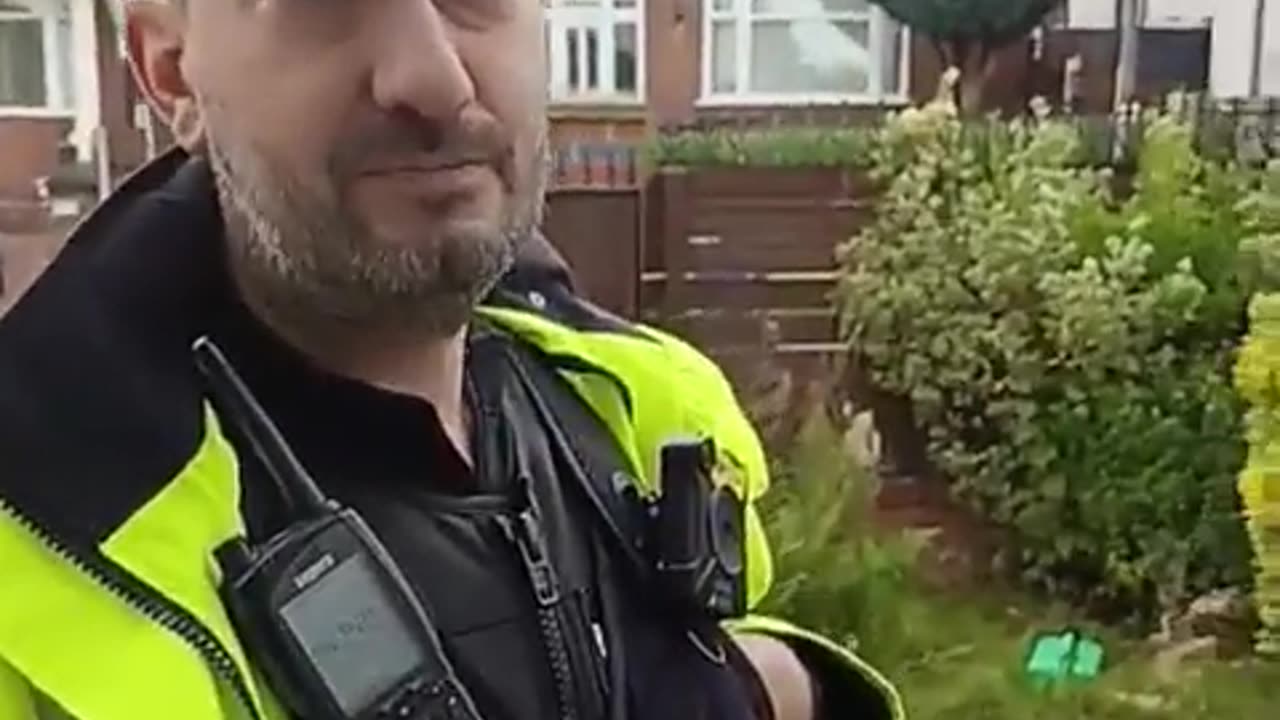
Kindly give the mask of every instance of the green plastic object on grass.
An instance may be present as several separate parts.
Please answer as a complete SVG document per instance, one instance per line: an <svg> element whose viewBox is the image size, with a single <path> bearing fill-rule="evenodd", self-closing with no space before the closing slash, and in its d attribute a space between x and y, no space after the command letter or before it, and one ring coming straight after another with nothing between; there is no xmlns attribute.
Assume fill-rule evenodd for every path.
<svg viewBox="0 0 1280 720"><path fill-rule="evenodd" d="M1101 643L1074 630L1067 630L1052 634L1040 634L1034 640L1026 665L1026 670L1036 684L1042 688L1060 684L1066 681L1091 681L1098 677L1102 670L1105 652Z"/></svg>

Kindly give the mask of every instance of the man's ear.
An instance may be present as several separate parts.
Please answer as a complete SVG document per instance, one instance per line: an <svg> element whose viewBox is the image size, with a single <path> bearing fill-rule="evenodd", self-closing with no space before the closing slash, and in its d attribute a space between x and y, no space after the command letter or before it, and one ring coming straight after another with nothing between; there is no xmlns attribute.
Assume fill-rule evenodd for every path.
<svg viewBox="0 0 1280 720"><path fill-rule="evenodd" d="M187 22L183 12L171 3L148 0L135 0L125 4L125 23L126 41L132 73L140 89L155 112L169 126L177 144L190 151L197 151L204 142L203 120L185 73L184 57Z"/></svg>

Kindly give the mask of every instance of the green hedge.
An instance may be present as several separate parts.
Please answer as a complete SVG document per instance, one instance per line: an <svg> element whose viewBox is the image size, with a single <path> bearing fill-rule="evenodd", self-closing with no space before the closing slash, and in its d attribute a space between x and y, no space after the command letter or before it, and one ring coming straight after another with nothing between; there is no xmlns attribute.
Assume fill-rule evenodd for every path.
<svg viewBox="0 0 1280 720"><path fill-rule="evenodd" d="M655 138L646 148L646 160L654 167L672 166L683 167L834 167L863 168L869 165L877 131L867 127L829 128L780 127L771 129L688 131L665 133Z"/></svg>
<svg viewBox="0 0 1280 720"><path fill-rule="evenodd" d="M887 185L874 224L842 250L845 273L839 295L846 337L881 387L907 397L927 438L932 461L953 481L956 492L1018 539L1003 559L1026 579L1060 596L1109 611L1145 619L1203 589L1250 580L1250 550L1240 519L1234 479L1243 462L1242 408L1230 382L1233 354L1244 328L1246 300L1255 290L1277 284L1280 218L1268 193L1275 175L1207 161L1195 152L1191 129L1168 116L1154 115L1146 123L1131 197L1116 199L1110 173L1091 169L1077 127L1050 119L1016 121L975 133L941 107L908 111L881 130L874 145L873 171Z"/></svg>

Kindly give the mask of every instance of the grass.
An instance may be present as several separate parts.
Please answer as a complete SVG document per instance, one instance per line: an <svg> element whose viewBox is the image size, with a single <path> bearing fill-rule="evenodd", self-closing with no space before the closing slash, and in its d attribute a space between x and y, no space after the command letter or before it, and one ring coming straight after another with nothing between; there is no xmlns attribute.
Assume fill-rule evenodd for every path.
<svg viewBox="0 0 1280 720"><path fill-rule="evenodd" d="M766 611L782 614L849 644L893 679L903 693L911 720L1264 720L1275 716L1280 699L1280 665L1248 661L1233 664L1211 660L1162 674L1142 643L1114 629L1086 625L1082 628L1102 640L1107 650L1107 669L1093 683L1040 691L1026 677L1021 668L1034 635L1075 623L1069 610L1049 607L1006 589L959 593L931 587L915 568L925 540L919 536L870 532L872 482L850 462L837 433L827 423L811 422L776 470L777 486L764 507L778 562L777 584L766 602Z"/></svg>

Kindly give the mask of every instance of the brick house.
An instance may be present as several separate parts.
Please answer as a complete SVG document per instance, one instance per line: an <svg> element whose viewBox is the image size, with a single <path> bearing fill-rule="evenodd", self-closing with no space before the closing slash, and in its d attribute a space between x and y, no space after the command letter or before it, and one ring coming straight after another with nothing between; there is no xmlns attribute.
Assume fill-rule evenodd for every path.
<svg viewBox="0 0 1280 720"><path fill-rule="evenodd" d="M660 128L759 117L771 123L876 116L885 109L933 95L939 74L939 62L929 43L912 41L911 35L866 0L545 0L553 119L557 139L614 141L638 139ZM1030 85L1026 45L1006 51L992 102L998 106L1020 103Z"/></svg>
<svg viewBox="0 0 1280 720"><path fill-rule="evenodd" d="M7 285L10 292L0 291L0 312L12 298L14 288L22 285L57 251L57 238L98 199L100 178L119 176L145 159L145 133L135 128L134 113L137 98L123 57L109 0L0 0L0 289Z"/></svg>
<svg viewBox="0 0 1280 720"><path fill-rule="evenodd" d="M90 3L61 0L0 0L0 159L0 227L23 227L35 222L34 213L41 194L35 181L50 176L62 157L88 160L93 156L94 129L100 121L98 74L79 69L91 63L96 45L93 7Z"/></svg>

